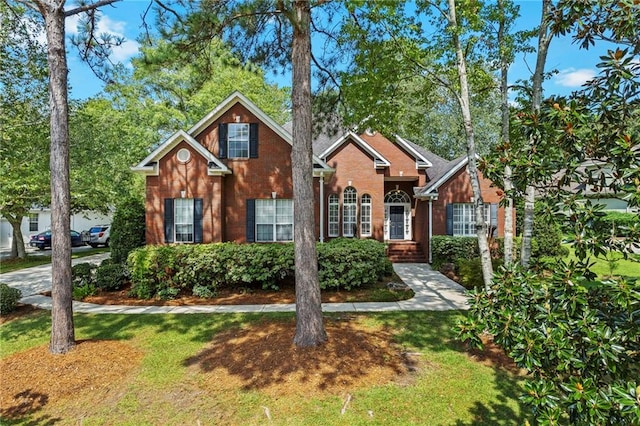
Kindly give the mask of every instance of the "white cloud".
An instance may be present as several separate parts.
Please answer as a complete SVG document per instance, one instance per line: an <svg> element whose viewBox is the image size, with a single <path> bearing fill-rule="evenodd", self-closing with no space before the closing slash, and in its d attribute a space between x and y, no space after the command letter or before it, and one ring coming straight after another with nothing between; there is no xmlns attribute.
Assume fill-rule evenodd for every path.
<svg viewBox="0 0 640 426"><path fill-rule="evenodd" d="M584 68L580 69L570 68L566 68L568 69L561 70L558 75L554 78L555 83L561 86L573 88L582 86L588 81L595 77L596 73L593 69Z"/></svg>
<svg viewBox="0 0 640 426"><path fill-rule="evenodd" d="M125 39L122 45L112 48L111 60L116 63L128 61L131 57L138 53L139 43L134 40L130 40L126 38L125 33L127 23L123 21L118 21L111 19L108 15L101 14L95 32L97 36L104 34L109 34L115 37ZM72 15L66 19L65 28L67 35L73 36L79 34L78 27L81 17L80 15Z"/></svg>

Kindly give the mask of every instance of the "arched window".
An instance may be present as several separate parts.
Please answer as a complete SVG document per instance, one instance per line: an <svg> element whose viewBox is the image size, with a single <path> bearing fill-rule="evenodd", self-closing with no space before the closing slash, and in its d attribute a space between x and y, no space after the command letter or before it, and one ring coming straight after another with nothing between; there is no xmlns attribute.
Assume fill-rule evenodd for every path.
<svg viewBox="0 0 640 426"><path fill-rule="evenodd" d="M371 236L371 196L368 194L363 194L361 197L361 232L361 236Z"/></svg>
<svg viewBox="0 0 640 426"><path fill-rule="evenodd" d="M384 202L386 203L409 204L412 202L409 196L406 192L400 190L396 190L390 192L386 194Z"/></svg>
<svg viewBox="0 0 640 426"><path fill-rule="evenodd" d="M330 194L328 198L328 231L329 237L335 237L339 236L339 198L337 194Z"/></svg>
<svg viewBox="0 0 640 426"><path fill-rule="evenodd" d="M355 236L357 225L357 191L352 187L346 187L343 193L343 236L347 237L351 237Z"/></svg>

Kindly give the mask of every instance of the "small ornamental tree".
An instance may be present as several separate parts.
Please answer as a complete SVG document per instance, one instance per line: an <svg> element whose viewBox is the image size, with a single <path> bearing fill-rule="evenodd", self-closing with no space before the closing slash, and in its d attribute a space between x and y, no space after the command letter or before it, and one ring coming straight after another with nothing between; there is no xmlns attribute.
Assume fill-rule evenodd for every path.
<svg viewBox="0 0 640 426"><path fill-rule="evenodd" d="M640 425L640 279L635 277L600 279L590 270L592 258L615 250L626 256L640 247L640 231L638 226L631 226L624 242L612 236L609 230L595 225L605 216L601 208L579 194L562 191L571 183L598 190L607 189L628 200L632 207L640 205L640 125L640 78L640 66L628 51L616 50L601 58L601 74L589 83L586 89L569 100L556 98L543 105L536 129L541 136L561 149L566 160L562 166L557 188L547 194L550 204L557 207L558 217L564 218L564 233L570 236L577 259L555 261L547 270L536 272L523 270L520 266L502 268L487 291L473 292L469 317L459 325L460 336L474 345L480 344L478 333L489 332L519 366L528 370L523 401L531 407L539 424L614 425Z"/></svg>

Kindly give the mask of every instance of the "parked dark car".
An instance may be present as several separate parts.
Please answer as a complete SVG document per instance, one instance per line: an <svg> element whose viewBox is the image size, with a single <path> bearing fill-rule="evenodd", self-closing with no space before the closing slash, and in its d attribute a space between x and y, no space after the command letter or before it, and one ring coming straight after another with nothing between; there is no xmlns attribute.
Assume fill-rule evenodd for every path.
<svg viewBox="0 0 640 426"><path fill-rule="evenodd" d="M32 247L36 247L41 250L51 247L51 232L50 230L31 236L29 244ZM70 233L71 243L72 247L84 246L86 244L82 241L81 234L71 229Z"/></svg>

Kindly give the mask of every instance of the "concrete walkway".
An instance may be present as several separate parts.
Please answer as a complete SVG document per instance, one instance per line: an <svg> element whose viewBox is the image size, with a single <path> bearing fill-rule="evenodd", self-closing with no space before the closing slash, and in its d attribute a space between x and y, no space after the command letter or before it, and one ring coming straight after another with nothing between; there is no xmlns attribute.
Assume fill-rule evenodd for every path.
<svg viewBox="0 0 640 426"><path fill-rule="evenodd" d="M415 296L408 300L396 302L322 303L323 312L373 312L396 311L439 311L468 309L466 293L463 287L439 273L431 270L429 264L393 264L396 274L414 291ZM295 304L238 305L144 306L102 305L73 301L73 309L75 313L149 314L225 313L293 312L295 312ZM0 281L21 290L23 296L20 302L44 309L51 309L51 298L38 294L51 289L51 265L44 265L13 272L0 274ZM91 262L97 264L109 256L109 252L98 255L77 259L73 263Z"/></svg>

